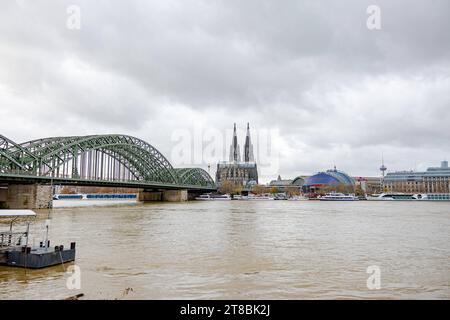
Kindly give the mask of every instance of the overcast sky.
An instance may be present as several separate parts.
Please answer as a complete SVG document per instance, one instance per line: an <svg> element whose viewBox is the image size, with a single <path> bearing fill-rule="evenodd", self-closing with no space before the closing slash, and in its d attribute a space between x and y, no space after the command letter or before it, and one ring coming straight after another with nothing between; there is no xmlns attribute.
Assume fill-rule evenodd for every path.
<svg viewBox="0 0 450 320"><path fill-rule="evenodd" d="M142 138L156 147L171 160L175 130L218 129L225 134L236 123L243 131L248 121L257 136L258 130L279 129L277 146L280 154L279 173L285 178L329 169L334 165L352 175L378 176L382 152L389 170L413 169L422 170L450 157L450 0L408 0L288 1L240 0L80 1L4 0L0 12L0 133L20 142L46 136L122 133ZM381 8L381 30L368 30L366 8L373 3ZM67 29L68 5L77 5L81 11L81 29ZM242 152L245 137L241 134L239 138ZM220 155L216 160L226 160L229 155ZM206 163L191 163L206 168ZM277 177L263 177L263 182Z"/></svg>

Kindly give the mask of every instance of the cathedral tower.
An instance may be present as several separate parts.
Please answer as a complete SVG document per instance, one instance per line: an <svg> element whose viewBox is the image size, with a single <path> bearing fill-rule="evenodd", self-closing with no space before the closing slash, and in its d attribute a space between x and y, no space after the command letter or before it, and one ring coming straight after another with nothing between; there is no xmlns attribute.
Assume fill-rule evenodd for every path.
<svg viewBox="0 0 450 320"><path fill-rule="evenodd" d="M236 127L236 123L234 123L234 129L232 143L230 147L230 152L229 161L232 162L239 162L241 161L240 154L240 149L237 138Z"/></svg>
<svg viewBox="0 0 450 320"><path fill-rule="evenodd" d="M247 123L247 131L244 148L244 162L254 162L253 147L252 143L251 142L250 132L249 123Z"/></svg>

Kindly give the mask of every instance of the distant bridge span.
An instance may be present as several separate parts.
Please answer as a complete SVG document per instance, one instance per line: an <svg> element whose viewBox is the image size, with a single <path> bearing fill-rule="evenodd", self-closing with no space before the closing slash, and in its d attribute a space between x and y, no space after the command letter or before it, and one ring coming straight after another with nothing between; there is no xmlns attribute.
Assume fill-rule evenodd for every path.
<svg viewBox="0 0 450 320"><path fill-rule="evenodd" d="M17 183L50 183L68 185L81 185L123 187L150 188L173 190L187 190L208 191L217 190L214 181L206 171L200 168L173 168L169 161L153 146L142 140L131 136L114 134L115 135L101 135L58 137L45 138L19 143L0 135L0 182Z"/></svg>

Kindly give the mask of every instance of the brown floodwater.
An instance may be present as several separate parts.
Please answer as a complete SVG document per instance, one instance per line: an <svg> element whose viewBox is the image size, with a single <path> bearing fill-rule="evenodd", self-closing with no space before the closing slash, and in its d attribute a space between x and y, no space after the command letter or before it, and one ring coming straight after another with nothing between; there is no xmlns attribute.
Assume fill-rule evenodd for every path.
<svg viewBox="0 0 450 320"><path fill-rule="evenodd" d="M69 290L66 285L69 275L65 271L69 265L60 265L42 270L30 270L0 267L0 299L60 299L84 292L84 299L358 299L450 299L450 202L383 202L251 201L195 202L185 203L156 203L94 207L74 207L40 211L32 229L35 243L41 240L44 221L49 215L51 220L50 237L53 245L77 242L76 264L81 269L81 289ZM366 273L368 266L378 266L380 270L380 290L368 290L366 283L370 274Z"/></svg>

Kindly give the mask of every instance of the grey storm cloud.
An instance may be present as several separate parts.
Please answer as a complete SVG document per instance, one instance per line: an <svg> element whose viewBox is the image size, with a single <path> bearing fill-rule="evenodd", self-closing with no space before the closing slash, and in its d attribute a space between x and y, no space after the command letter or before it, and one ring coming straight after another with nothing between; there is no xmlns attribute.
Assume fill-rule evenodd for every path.
<svg viewBox="0 0 450 320"><path fill-rule="evenodd" d="M258 0L120 1L80 1L19 0L2 2L0 14L0 103L1 133L18 140L25 140L42 136L107 132L121 132L143 137L170 155L170 132L181 127L189 128L201 122L204 127L227 129L236 121L242 126L249 120L255 129L277 127L284 142L281 148L280 173L290 176L328 168L334 163L353 174L376 175L382 151L395 169L432 165L450 154L449 139L450 73L449 2L445 0L427 1L423 0L271 1ZM381 8L381 30L369 30L366 25L368 6L374 4ZM81 30L69 30L66 26L68 5L78 5L81 11Z"/></svg>

